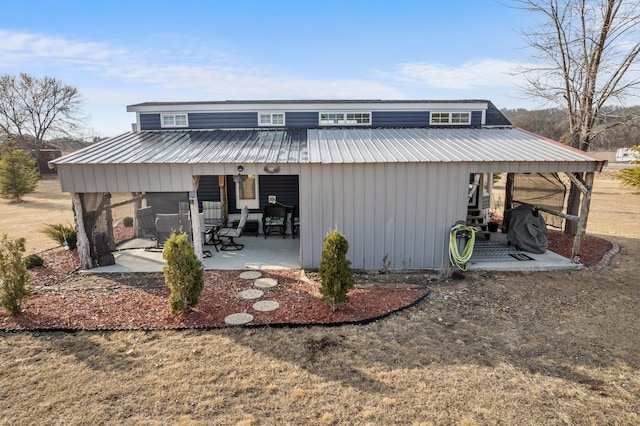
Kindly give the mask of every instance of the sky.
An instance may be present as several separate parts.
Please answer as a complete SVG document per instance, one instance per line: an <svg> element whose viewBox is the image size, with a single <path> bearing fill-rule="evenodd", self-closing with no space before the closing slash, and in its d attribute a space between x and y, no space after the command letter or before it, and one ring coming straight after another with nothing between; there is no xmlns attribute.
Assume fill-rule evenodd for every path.
<svg viewBox="0 0 640 426"><path fill-rule="evenodd" d="M26 73L37 77L50 76L78 89L82 98L82 109L87 118L84 137L110 137L129 131L136 114L126 112L126 106L143 102L293 99L489 99L499 108L539 108L543 103L522 96L520 76L512 74L516 67L530 61L531 56L520 33L535 24L530 13L509 6L509 0L387 0L271 0L75 1L22 0L3 2L0 18L0 75Z"/></svg>

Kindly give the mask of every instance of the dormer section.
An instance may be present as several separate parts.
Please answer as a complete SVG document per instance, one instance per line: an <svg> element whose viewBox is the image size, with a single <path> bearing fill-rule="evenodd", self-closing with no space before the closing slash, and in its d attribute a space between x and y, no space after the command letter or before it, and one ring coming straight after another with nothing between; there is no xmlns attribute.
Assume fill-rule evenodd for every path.
<svg viewBox="0 0 640 426"><path fill-rule="evenodd" d="M138 130L224 129L287 128L316 128L333 127L356 128L392 128L463 127L510 126L509 122L490 101L389 101L379 100L329 101L317 100L315 101L237 101L165 103L146 103L128 106L126 110L137 113Z"/></svg>

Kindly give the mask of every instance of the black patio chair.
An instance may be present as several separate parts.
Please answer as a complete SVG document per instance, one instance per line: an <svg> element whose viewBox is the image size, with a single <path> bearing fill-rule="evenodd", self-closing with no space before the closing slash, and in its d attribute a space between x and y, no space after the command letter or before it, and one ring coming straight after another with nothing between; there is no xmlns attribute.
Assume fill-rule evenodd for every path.
<svg viewBox="0 0 640 426"><path fill-rule="evenodd" d="M286 226L287 212L286 207L278 205L268 205L264 207L262 220L264 237L275 231L282 234L284 239L286 237Z"/></svg>
<svg viewBox="0 0 640 426"><path fill-rule="evenodd" d="M247 207L243 207L241 214L241 217L237 227L235 228L223 228L218 231L217 236L221 242L221 246L220 250L224 251L237 250L242 250L245 244L240 244L233 239L241 237L243 231L247 221L248 213L249 212ZM226 237L227 241L224 240Z"/></svg>

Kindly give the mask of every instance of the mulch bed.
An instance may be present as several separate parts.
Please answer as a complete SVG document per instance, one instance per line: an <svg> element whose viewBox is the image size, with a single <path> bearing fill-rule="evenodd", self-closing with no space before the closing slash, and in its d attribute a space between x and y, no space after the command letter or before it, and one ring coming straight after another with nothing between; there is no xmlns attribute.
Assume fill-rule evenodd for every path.
<svg viewBox="0 0 640 426"><path fill-rule="evenodd" d="M23 313L12 316L0 310L0 330L107 330L209 328L226 326L225 317L233 313L249 313L255 317L249 326L308 325L331 325L369 322L414 304L429 293L428 285L433 283L434 273L414 274L409 285L398 275L367 275L367 285L359 286L349 293L350 300L338 311L334 312L321 298L317 277L311 273L308 278L302 270L263 271L263 276L278 280L278 286L270 289L262 289L265 293L260 299L248 301L239 297L239 292L253 287L253 281L239 278L241 271L205 271L205 286L195 309L187 314L171 315L168 308L168 293L162 273L127 273L97 274L77 272L79 262L76 252L53 249L39 254L45 259L45 266L31 270L31 280L35 290L33 296L23 304ZM585 267L597 267L603 258L614 246L610 241L585 235L581 259ZM565 257L570 257L574 237L550 229L548 233L549 249ZM280 307L268 313L253 309L253 304L258 300L278 301ZM383 282L394 276L400 278L395 282Z"/></svg>

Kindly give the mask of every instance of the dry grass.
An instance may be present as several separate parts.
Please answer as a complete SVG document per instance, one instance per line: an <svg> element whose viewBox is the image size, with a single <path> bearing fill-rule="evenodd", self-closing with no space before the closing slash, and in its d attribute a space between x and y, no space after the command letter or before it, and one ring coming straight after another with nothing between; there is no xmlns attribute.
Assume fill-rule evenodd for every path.
<svg viewBox="0 0 640 426"><path fill-rule="evenodd" d="M41 232L45 224L55 224L59 223L74 225L71 198L68 193L61 193L60 184L56 176L45 175L39 182L35 191L25 196L22 202L16 203L0 197L0 236L6 234L13 238L24 237L26 241L27 254L34 253L58 246L56 242L48 238Z"/></svg>
<svg viewBox="0 0 640 426"><path fill-rule="evenodd" d="M208 331L33 333L7 333L0 336L0 424L214 424L237 425L290 424L335 425L339 424L480 425L640 424L640 335L637 280L640 231L637 227L640 195L631 190L618 189L614 181L598 179L592 204L591 227L596 234L609 235L623 247L611 266L600 271L537 273L468 273L466 289L434 288L431 296L412 308L367 326L284 328L236 328Z"/></svg>

